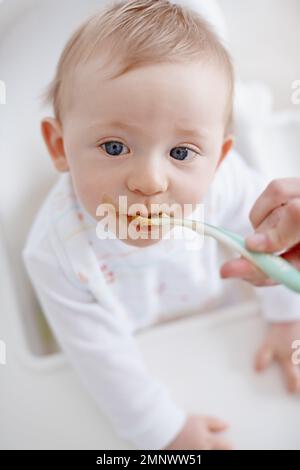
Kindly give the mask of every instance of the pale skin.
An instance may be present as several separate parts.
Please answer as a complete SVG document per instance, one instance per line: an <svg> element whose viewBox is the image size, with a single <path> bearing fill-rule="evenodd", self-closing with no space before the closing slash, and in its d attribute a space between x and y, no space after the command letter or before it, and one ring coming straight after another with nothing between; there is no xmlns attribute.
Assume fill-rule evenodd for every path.
<svg viewBox="0 0 300 470"><path fill-rule="evenodd" d="M77 195L88 212L95 218L96 209L102 202L111 202L116 209L120 195L127 197L128 207L138 204L149 206L153 204L190 204L195 207L201 201L213 178L215 171L232 146L232 137L224 135L225 112L227 101L226 84L220 85L219 75L212 72L217 67L212 65L204 68L198 63L153 65L134 70L115 80L106 80L100 72L101 66L98 61L90 63L78 72L75 79L76 97L63 115L61 124L51 117L42 121L42 132L53 161L58 171L70 171ZM105 142L117 142L123 145L119 156L111 156L103 146ZM157 243L158 240L132 240L129 236L123 242L138 247L144 247ZM186 160L180 161L170 156L171 151L182 149L185 145L189 147ZM125 129L107 124L117 120L136 127L131 129ZM176 130L177 127L197 132L194 136ZM209 99L214 93L214 100Z"/></svg>
<svg viewBox="0 0 300 470"><path fill-rule="evenodd" d="M219 166L232 147L232 137L225 132L226 110L228 95L226 79L220 80L221 72L216 70L217 64L204 65L200 62L149 65L132 71L114 80L106 80L102 73L99 61L86 64L75 76L73 93L63 113L61 122L51 116L43 119L41 125L42 134L55 167L60 172L70 171L77 196L89 214L96 219L96 209L99 204L110 201L117 209L118 196L127 196L129 208L132 204L141 203L148 207L152 204L188 204L195 205L201 202L209 187ZM177 449L229 449L233 445L222 436L228 425L217 418L191 415L178 435L168 448ZM132 240L128 238L123 242L136 247L147 247L159 241L150 238L146 240ZM274 351L283 349L279 333L272 342ZM115 120L134 126L130 129L108 123ZM112 156L111 145L102 145L113 142L120 154ZM175 128L182 128L193 132L179 131ZM282 325L282 335L286 330L286 326ZM178 152L184 159L177 159Z"/></svg>
<svg viewBox="0 0 300 470"><path fill-rule="evenodd" d="M260 252L283 252L282 256L300 270L300 178L283 178L281 179L273 180L266 188L254 204L249 215L252 225L255 230L255 236L249 236L246 240L247 248ZM240 258L226 263L222 268L222 273L224 277L239 277L248 281L257 286L262 286L275 285L276 283L266 278L264 274L245 259Z"/></svg>

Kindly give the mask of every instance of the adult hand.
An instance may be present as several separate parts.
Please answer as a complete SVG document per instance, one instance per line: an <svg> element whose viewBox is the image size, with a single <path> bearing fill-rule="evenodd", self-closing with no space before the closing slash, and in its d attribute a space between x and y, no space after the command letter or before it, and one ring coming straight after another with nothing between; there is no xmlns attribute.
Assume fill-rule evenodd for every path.
<svg viewBox="0 0 300 470"><path fill-rule="evenodd" d="M254 234L246 238L246 245L248 249L259 252L280 252L281 256L287 260L300 270L300 178L284 178L272 181L256 201L249 215L252 225L255 230ZM228 261L221 268L220 273L222 278L241 278L257 286L276 285L276 282L269 279L257 268L247 260L243 258Z"/></svg>

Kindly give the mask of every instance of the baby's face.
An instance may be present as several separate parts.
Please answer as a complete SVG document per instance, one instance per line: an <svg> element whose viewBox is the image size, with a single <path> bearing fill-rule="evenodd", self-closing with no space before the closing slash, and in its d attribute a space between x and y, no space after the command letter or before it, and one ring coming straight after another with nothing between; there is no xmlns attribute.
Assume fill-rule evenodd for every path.
<svg viewBox="0 0 300 470"><path fill-rule="evenodd" d="M98 62L88 64L76 77L72 94L72 102L63 119L62 134L64 151L77 196L88 213L97 220L96 211L99 204L110 203L119 211L119 196L125 196L129 215L136 214L136 203L153 213L158 212L156 205L177 205L183 208L185 204L191 205L193 211L202 200L212 180L217 167L230 146L229 139L224 143L225 112L228 96L225 76L221 77L223 73L213 64L192 63L151 65L131 71L114 80L105 80ZM122 241L128 244L141 247L156 243L160 237L135 240L129 236ZM117 233L120 226L120 219L117 214ZM184 216L190 215L185 211Z"/></svg>

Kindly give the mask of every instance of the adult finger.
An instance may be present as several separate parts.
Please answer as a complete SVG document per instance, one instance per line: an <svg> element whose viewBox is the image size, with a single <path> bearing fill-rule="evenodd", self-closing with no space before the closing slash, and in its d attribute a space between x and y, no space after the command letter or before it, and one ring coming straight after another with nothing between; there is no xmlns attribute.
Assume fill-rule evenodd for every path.
<svg viewBox="0 0 300 470"><path fill-rule="evenodd" d="M225 278L230 277L245 278L249 278L253 277L257 280L263 280L267 278L262 271L257 268L249 261L242 257L237 259L231 260L223 264L220 270L221 277Z"/></svg>
<svg viewBox="0 0 300 470"><path fill-rule="evenodd" d="M300 198L296 198L291 200L285 205L274 210L256 229L256 234L246 238L246 247L251 250L269 252L273 252L287 250L300 242Z"/></svg>
<svg viewBox="0 0 300 470"><path fill-rule="evenodd" d="M300 178L283 178L274 180L270 183L258 198L252 208L249 215L251 222L255 228L262 223L262 222L268 215L271 212L276 208L282 205L287 203L291 198L300 198Z"/></svg>

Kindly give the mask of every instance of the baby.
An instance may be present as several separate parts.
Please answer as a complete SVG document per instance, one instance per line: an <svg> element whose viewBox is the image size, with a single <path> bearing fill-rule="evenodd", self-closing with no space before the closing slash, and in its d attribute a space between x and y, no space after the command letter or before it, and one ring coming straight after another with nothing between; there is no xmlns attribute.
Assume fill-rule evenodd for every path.
<svg viewBox="0 0 300 470"><path fill-rule="evenodd" d="M223 436L227 426L223 420L205 415L189 414L172 399L167 388L148 372L133 337L138 330L193 312L198 314L220 306L237 302L249 295L251 288L241 281L220 279L219 268L229 253L212 239L203 239L197 233L191 242L188 229L146 229L131 216L176 215L185 207L184 216L199 220L203 209L206 221L245 235L252 231L248 216L252 205L266 185L264 178L248 167L233 149L232 120L234 73L230 57L212 29L196 12L164 0L133 0L113 3L90 18L72 35L62 54L54 77L46 96L53 105L55 117L43 119L41 126L43 136L56 170L62 173L38 213L23 251L24 263L48 321L59 343L103 413L107 416L118 435L139 449L231 449L233 444ZM266 338L256 357L256 369L263 369L275 359L280 363L289 391L300 391L299 369L292 363L292 341L300 337L300 297L281 286L257 289L262 311L268 323ZM110 214L109 230L98 217L106 212Z"/></svg>

